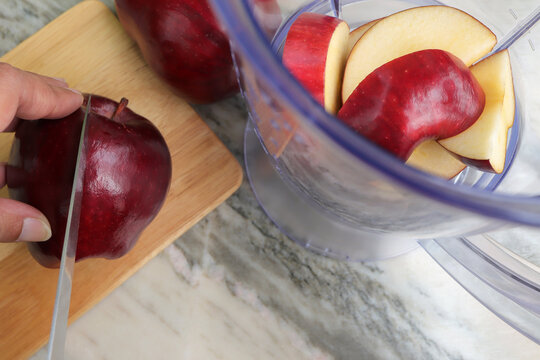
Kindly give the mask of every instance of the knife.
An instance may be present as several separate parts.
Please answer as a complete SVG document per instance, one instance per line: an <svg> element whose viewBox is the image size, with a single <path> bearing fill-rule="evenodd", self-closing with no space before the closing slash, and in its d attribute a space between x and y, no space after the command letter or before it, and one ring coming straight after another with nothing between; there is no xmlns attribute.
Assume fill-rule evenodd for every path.
<svg viewBox="0 0 540 360"><path fill-rule="evenodd" d="M76 161L74 178L72 186L63 246L55 302L50 333L48 348L48 359L53 360L64 359L65 344L72 286L74 264L75 260L78 237L79 224L81 209L83 182L86 155L86 133L88 126L87 120L89 112L91 99L89 95L85 110L81 132Z"/></svg>

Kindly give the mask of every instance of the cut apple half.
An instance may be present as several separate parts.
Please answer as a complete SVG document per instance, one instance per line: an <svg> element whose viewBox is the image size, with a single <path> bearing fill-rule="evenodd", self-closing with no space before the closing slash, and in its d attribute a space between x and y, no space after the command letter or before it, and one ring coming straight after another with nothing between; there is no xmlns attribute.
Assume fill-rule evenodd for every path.
<svg viewBox="0 0 540 360"><path fill-rule="evenodd" d="M350 32L349 36L348 45L348 53L350 53L357 42L371 27L377 23L380 19L376 19L362 25Z"/></svg>
<svg viewBox="0 0 540 360"><path fill-rule="evenodd" d="M341 105L341 89L344 67L348 54L348 42L350 29L346 22L336 18L315 13L302 13L292 25L285 41L282 60L284 65L317 101L331 114L335 114Z"/></svg>
<svg viewBox="0 0 540 360"><path fill-rule="evenodd" d="M479 118L470 128L455 136L438 141L440 144L448 150L457 155L467 164L474 166L486 171L501 173L504 168L506 155L508 130L513 124L514 118L515 102L510 58L507 50L503 50L479 62L471 67L471 71L479 82L485 93L486 103L483 111Z"/></svg>
<svg viewBox="0 0 540 360"><path fill-rule="evenodd" d="M487 54L496 43L496 37L489 29L476 19L462 11L451 7L443 6L426 6L409 9L390 15L382 19L368 29L359 39L349 55L345 69L342 91L342 98L344 103L360 82L369 74L381 65L406 54L425 49L438 49L447 51L461 59L468 67Z"/></svg>
<svg viewBox="0 0 540 360"><path fill-rule="evenodd" d="M447 138L461 133L472 126L482 113L485 103L485 97L481 86L470 70L460 59L448 52L436 49L428 49L407 54L393 60L379 67L367 76L357 87L338 112L337 117L355 131L404 161L408 159L416 146L427 139Z"/></svg>
<svg viewBox="0 0 540 360"><path fill-rule="evenodd" d="M464 163L459 160L438 143L434 140L426 140L417 146L406 162L406 164L436 176L446 179L451 179L461 172L466 166Z"/></svg>

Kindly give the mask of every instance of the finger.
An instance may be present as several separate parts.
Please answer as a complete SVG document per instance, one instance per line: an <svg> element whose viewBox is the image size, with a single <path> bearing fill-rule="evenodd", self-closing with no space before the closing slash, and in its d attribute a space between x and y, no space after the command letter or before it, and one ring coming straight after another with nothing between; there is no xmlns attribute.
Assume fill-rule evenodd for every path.
<svg viewBox="0 0 540 360"><path fill-rule="evenodd" d="M29 120L43 118L58 118L66 116L74 111L81 106L83 99L82 95L74 90L62 86L63 81L50 78L46 79L42 76L20 70L4 63L0 63L0 132L9 127L15 117Z"/></svg>
<svg viewBox="0 0 540 360"><path fill-rule="evenodd" d="M9 199L0 199L0 242L35 242L48 240L51 236L51 229L49 223L43 214L36 209L26 204Z"/></svg>
<svg viewBox="0 0 540 360"><path fill-rule="evenodd" d="M19 105L15 115L20 118L29 120L43 118L59 118L70 114L82 105L83 97L80 92L68 88L59 80L48 78L31 73L21 71L20 75L22 79L20 83L22 87L19 97Z"/></svg>
<svg viewBox="0 0 540 360"><path fill-rule="evenodd" d="M46 82L50 85L55 86L67 88L69 87L68 84L65 79L58 77L51 77L31 72L33 75L37 76Z"/></svg>

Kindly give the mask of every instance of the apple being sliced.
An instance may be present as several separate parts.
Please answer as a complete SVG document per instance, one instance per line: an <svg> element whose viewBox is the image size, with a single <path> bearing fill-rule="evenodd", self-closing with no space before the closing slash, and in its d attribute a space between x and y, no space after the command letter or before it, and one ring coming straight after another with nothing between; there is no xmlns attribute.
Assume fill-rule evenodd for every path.
<svg viewBox="0 0 540 360"><path fill-rule="evenodd" d="M135 244L141 233L155 217L163 204L171 182L172 171L171 156L164 138L151 121L137 114L127 107L128 100L123 99L118 103L110 99L93 94L88 115L86 166L84 171L82 200L76 256L77 261L92 257L114 259L125 255ZM48 241L28 244L29 251L39 263L47 267L59 267L61 258L65 231L80 134L88 98L82 107L66 117L54 120L46 119L20 122L17 127L6 173L6 178L11 198L25 202L42 211L51 224L52 236Z"/></svg>
<svg viewBox="0 0 540 360"><path fill-rule="evenodd" d="M336 18L315 13L302 13L291 26L284 45L282 60L285 66L318 102L331 114L335 114L341 105L341 87L344 67L348 54L349 26L343 21Z"/></svg>
<svg viewBox="0 0 540 360"><path fill-rule="evenodd" d="M469 127L478 119L484 107L484 93L478 82L462 61L446 51L432 49L414 52L395 59L379 67L365 78L356 88L336 116L357 132L406 162L416 146L425 140L445 138L459 134Z"/></svg>
<svg viewBox="0 0 540 360"><path fill-rule="evenodd" d="M454 156L437 142L434 140L426 140L416 147L406 162L406 164L421 170L445 179L451 179L461 172L466 166L466 165Z"/></svg>
<svg viewBox="0 0 540 360"><path fill-rule="evenodd" d="M427 6L414 8L393 14L382 19L375 24L359 39L349 55L345 70L342 91L342 98L344 103L360 82L369 74L381 65L406 54L425 49L439 49L447 51L461 59L468 67L488 53L496 43L496 37L490 30L477 20L469 15L452 7L442 6Z"/></svg>
<svg viewBox="0 0 540 360"><path fill-rule="evenodd" d="M467 164L478 167L486 171L501 173L504 169L506 153L508 129L513 125L515 102L509 52L505 50L494 54L471 67L471 71L484 89L486 97L486 104L484 110L479 118L470 128L459 134L450 138L439 140L441 145L458 156Z"/></svg>

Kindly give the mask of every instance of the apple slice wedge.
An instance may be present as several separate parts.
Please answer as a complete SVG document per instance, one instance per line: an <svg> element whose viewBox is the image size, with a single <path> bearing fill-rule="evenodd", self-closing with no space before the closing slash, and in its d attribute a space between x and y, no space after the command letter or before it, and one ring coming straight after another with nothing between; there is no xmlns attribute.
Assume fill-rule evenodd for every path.
<svg viewBox="0 0 540 360"><path fill-rule="evenodd" d="M284 65L318 102L331 114L335 114L341 105L341 88L344 67L348 54L349 27L347 23L337 18L315 13L302 13L291 26L284 44L282 60Z"/></svg>
<svg viewBox="0 0 540 360"><path fill-rule="evenodd" d="M439 49L447 51L461 59L468 67L487 54L496 43L496 37L487 27L471 16L455 8L444 6L426 6L409 9L387 16L376 23L364 34L359 39L349 55L345 69L342 90L342 98L344 103L360 82L369 74L381 65L406 54L425 49Z"/></svg>
<svg viewBox="0 0 540 360"><path fill-rule="evenodd" d="M407 54L382 65L366 77L357 87L338 112L337 117L357 132L404 161L408 159L415 147L425 140L445 138L459 134L475 123L484 108L484 93L480 85L471 72L459 58L443 50L429 49Z"/></svg>
<svg viewBox="0 0 540 360"><path fill-rule="evenodd" d="M357 28L351 31L349 35L348 46L348 52L350 55L350 53L357 42L371 27L377 23L380 19L376 19L369 22L360 26Z"/></svg>
<svg viewBox="0 0 540 360"><path fill-rule="evenodd" d="M469 128L458 135L438 141L440 144L448 150L459 156L462 161L468 164L489 172L501 173L504 169L506 154L508 129L513 125L515 104L510 58L507 50L503 50L484 59L471 67L471 71L477 79L484 90L486 98L486 105L478 120Z"/></svg>
<svg viewBox="0 0 540 360"><path fill-rule="evenodd" d="M466 166L466 165L454 156L435 140L426 140L416 147L406 162L406 164L421 170L445 179L451 179L461 172Z"/></svg>

